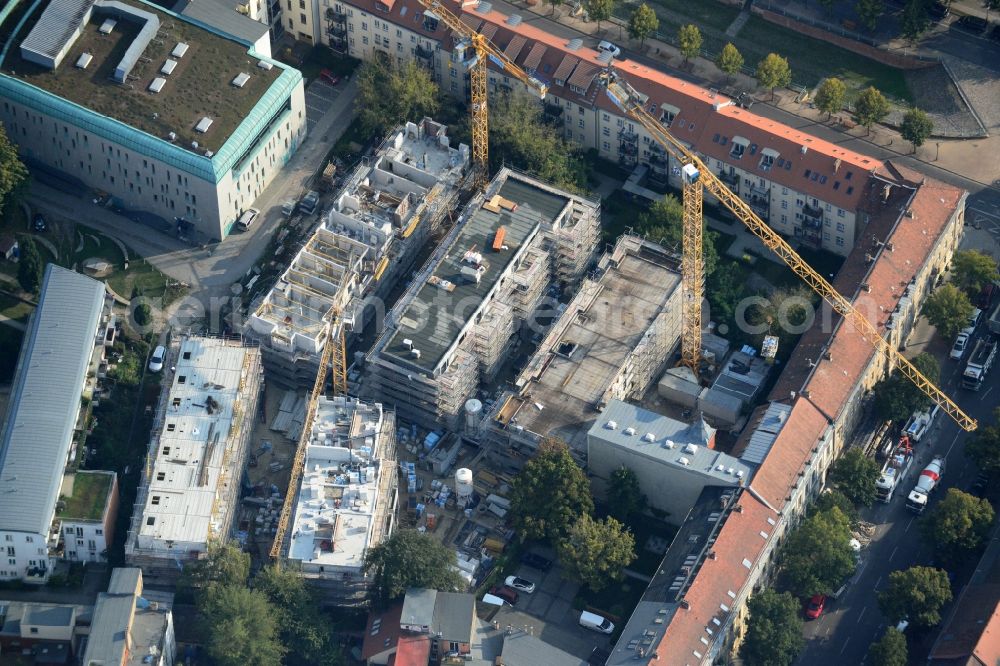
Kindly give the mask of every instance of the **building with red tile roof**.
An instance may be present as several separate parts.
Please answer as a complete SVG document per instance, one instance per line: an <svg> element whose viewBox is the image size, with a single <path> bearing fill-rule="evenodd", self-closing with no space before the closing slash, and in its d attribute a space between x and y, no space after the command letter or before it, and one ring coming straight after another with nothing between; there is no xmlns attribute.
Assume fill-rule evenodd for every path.
<svg viewBox="0 0 1000 666"><path fill-rule="evenodd" d="M827 469L844 446L857 422L865 393L886 374L887 364L849 325L822 311L795 348L770 396L770 404L758 408L737 447L746 462L759 465L736 505L742 511L719 512L720 527L711 550L684 565L696 572L673 602L666 592L642 602L635 612L639 625L651 603L658 599L664 611L665 632L655 635L642 656L656 656L661 664L707 664L739 646L744 618L744 601L752 590L768 581L776 543L823 487ZM869 218L868 237L854 249L834 282L897 347L903 343L915 320L921 304L957 247L964 220L965 192L888 162L877 170L867 191L864 212ZM607 664L643 663L631 619Z"/></svg>
<svg viewBox="0 0 1000 666"><path fill-rule="evenodd" d="M662 120L677 138L689 145L776 230L811 247L848 255L865 227L864 217L860 215L871 174L882 166L881 161L849 150L743 109L724 95L627 59L614 60L612 64L637 90L649 96L648 109ZM562 120L564 137L627 167L643 166L650 178L680 188L679 167L641 127L626 117L601 89L597 75L612 62L609 57L575 39L570 40L550 34L517 15L508 16L493 9L488 2L449 5L465 24L482 34L521 67L550 86L544 108L551 117ZM378 53L399 60L414 58L431 69L438 85L462 99L468 98L467 63L473 55L467 41L454 39L441 21L415 0L396 0L389 5L375 0L338 0L330 12L327 29L317 35L334 48L364 60ZM489 79L492 90L521 88L522 84L491 64Z"/></svg>

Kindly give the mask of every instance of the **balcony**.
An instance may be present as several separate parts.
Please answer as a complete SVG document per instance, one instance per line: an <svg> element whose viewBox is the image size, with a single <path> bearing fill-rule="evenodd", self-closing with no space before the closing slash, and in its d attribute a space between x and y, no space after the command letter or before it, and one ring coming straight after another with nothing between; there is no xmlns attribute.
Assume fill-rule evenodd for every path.
<svg viewBox="0 0 1000 666"><path fill-rule="evenodd" d="M636 145L622 141L619 146L619 153L631 156L634 158L638 155L638 148Z"/></svg>
<svg viewBox="0 0 1000 666"><path fill-rule="evenodd" d="M807 204L802 207L802 215L806 218L813 218L817 219L822 223L823 215L823 211L818 205L814 206Z"/></svg>
<svg viewBox="0 0 1000 666"><path fill-rule="evenodd" d="M333 24L327 29L327 33L331 40L336 39L344 39L347 33L346 29L341 25L337 24Z"/></svg>
<svg viewBox="0 0 1000 666"><path fill-rule="evenodd" d="M718 177L735 193L739 194L740 177L735 173L731 173L725 170L720 170L718 173Z"/></svg>
<svg viewBox="0 0 1000 666"><path fill-rule="evenodd" d="M326 13L326 20L341 23L346 23L347 18L347 14L341 11L337 11L336 9L332 8L327 8Z"/></svg>
<svg viewBox="0 0 1000 666"><path fill-rule="evenodd" d="M415 49L415 53L416 57L432 62L434 58L434 50L426 48L418 44Z"/></svg>
<svg viewBox="0 0 1000 666"><path fill-rule="evenodd" d="M632 131L623 128L619 130L618 135L619 139L624 143L637 144L638 140L638 134Z"/></svg>

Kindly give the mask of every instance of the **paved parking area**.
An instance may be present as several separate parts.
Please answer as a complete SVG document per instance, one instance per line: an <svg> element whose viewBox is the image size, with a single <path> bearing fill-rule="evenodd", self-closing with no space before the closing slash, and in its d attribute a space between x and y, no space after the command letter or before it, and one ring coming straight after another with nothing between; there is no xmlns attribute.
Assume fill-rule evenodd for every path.
<svg viewBox="0 0 1000 666"><path fill-rule="evenodd" d="M309 85L305 92L305 102L307 114L307 130L311 134L317 121L324 115L334 101L339 96L344 85L343 81L334 86L321 77L318 77Z"/></svg>
<svg viewBox="0 0 1000 666"><path fill-rule="evenodd" d="M514 630L528 631L546 642L583 659L587 659L595 647L610 649L611 645L608 637L583 628L578 624L579 612L571 606L580 586L563 578L557 565L546 573L521 564L514 575L536 583L536 591L531 594L520 592L517 607L512 609L507 606L494 617L503 631L509 623ZM554 557L554 553L543 553L548 557Z"/></svg>

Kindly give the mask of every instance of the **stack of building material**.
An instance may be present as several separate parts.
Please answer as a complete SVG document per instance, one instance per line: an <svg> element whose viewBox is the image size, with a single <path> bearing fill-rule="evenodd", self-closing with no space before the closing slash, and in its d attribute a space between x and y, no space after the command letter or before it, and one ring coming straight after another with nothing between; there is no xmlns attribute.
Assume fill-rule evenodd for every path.
<svg viewBox="0 0 1000 666"><path fill-rule="evenodd" d="M304 396L298 395L295 391L289 390L284 395L279 406L279 410L269 426L271 430L281 432L292 441L297 440L301 432L305 418L306 406L306 400Z"/></svg>

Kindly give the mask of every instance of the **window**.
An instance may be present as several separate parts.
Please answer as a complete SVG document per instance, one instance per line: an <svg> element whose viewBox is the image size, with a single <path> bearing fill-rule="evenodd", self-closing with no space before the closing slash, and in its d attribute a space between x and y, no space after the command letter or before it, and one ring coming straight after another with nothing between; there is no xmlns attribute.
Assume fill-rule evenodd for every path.
<svg viewBox="0 0 1000 666"><path fill-rule="evenodd" d="M823 236L824 238L824 240L829 241L830 239L830 235L828 232L824 232Z"/></svg>
<svg viewBox="0 0 1000 666"><path fill-rule="evenodd" d="M160 503L160 496L152 496L151 503L153 505L159 505Z"/></svg>
<svg viewBox="0 0 1000 666"><path fill-rule="evenodd" d="M153 526L155 523L155 517L148 517L146 521L146 525L149 526Z"/></svg>
<svg viewBox="0 0 1000 666"><path fill-rule="evenodd" d="M809 169L806 169L804 173L804 178L806 178L808 179L812 173L813 172Z"/></svg>
<svg viewBox="0 0 1000 666"><path fill-rule="evenodd" d="M771 169L773 165L774 161L774 157L769 154L764 154L761 159L760 166L763 170L767 171Z"/></svg>
<svg viewBox="0 0 1000 666"><path fill-rule="evenodd" d="M786 214L782 214L781 217L781 221L783 224L787 224L788 221L787 216Z"/></svg>
<svg viewBox="0 0 1000 666"><path fill-rule="evenodd" d="M788 201L786 200L782 200L781 203L781 208L787 210L788 206Z"/></svg>
<svg viewBox="0 0 1000 666"><path fill-rule="evenodd" d="M605 122L609 122L610 119L609 114L605 113L603 113L602 116L602 120Z"/></svg>
<svg viewBox="0 0 1000 666"><path fill-rule="evenodd" d="M369 45L369 38L366 36L364 36L363 39L363 44L367 45L368 43ZM454 76L454 71L453 74Z"/></svg>
<svg viewBox="0 0 1000 666"><path fill-rule="evenodd" d="M854 187L852 186L848 186L846 192L847 196L848 195L852 194Z"/></svg>
<svg viewBox="0 0 1000 666"><path fill-rule="evenodd" d="M845 211L842 209L837 208L837 216L840 217L845 217Z"/></svg>
<svg viewBox="0 0 1000 666"><path fill-rule="evenodd" d="M165 456L170 454L170 447L168 446L164 446L163 449L162 454Z"/></svg>
<svg viewBox="0 0 1000 666"><path fill-rule="evenodd" d="M363 31L367 31L368 29L368 23L363 21L361 25Z"/></svg>
<svg viewBox="0 0 1000 666"><path fill-rule="evenodd" d="M603 137L604 136L610 136L610 128L608 127L604 127L602 130Z"/></svg>
<svg viewBox="0 0 1000 666"><path fill-rule="evenodd" d="M33 542L33 537L29 535L25 537L26 542L31 543Z"/></svg>
<svg viewBox="0 0 1000 666"><path fill-rule="evenodd" d="M585 122L582 118L578 120L578 127L582 129L583 127L584 129Z"/></svg>
<svg viewBox="0 0 1000 666"><path fill-rule="evenodd" d="M305 24L307 23L306 15L302 13L300 13L300 23Z"/></svg>
<svg viewBox="0 0 1000 666"><path fill-rule="evenodd" d="M96 550L96 544L95 540L88 540L88 549L92 551Z"/></svg>
<svg viewBox="0 0 1000 666"><path fill-rule="evenodd" d="M841 222L837 222L836 227L837 231L843 233L845 230L845 224Z"/></svg>
<svg viewBox="0 0 1000 666"><path fill-rule="evenodd" d="M38 630L39 631L37 627L30 627L30 633L33 634L38 634Z"/></svg>
<svg viewBox="0 0 1000 666"><path fill-rule="evenodd" d="M5 535L5 541L11 542L12 540L13 542L13 536L8 534L9 535Z"/></svg>
<svg viewBox="0 0 1000 666"><path fill-rule="evenodd" d="M609 142L605 141L603 143L603 149L606 151L610 150L610 146Z"/></svg>
<svg viewBox="0 0 1000 666"><path fill-rule="evenodd" d="M845 242L845 239L841 236L837 236L836 239L836 244L839 246L844 246Z"/></svg>
<svg viewBox="0 0 1000 666"><path fill-rule="evenodd" d="M853 172L849 171L847 171L845 175L845 180L851 180L853 175Z"/></svg>
<svg viewBox="0 0 1000 666"><path fill-rule="evenodd" d="M99 529L95 529L95 534L98 536L103 536L103 529L97 528Z"/></svg>

